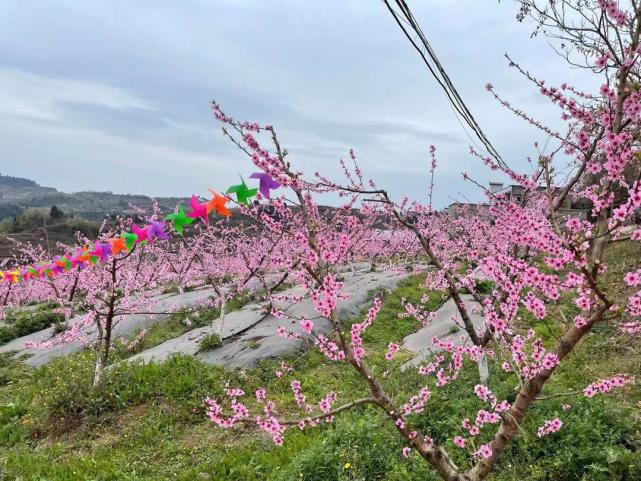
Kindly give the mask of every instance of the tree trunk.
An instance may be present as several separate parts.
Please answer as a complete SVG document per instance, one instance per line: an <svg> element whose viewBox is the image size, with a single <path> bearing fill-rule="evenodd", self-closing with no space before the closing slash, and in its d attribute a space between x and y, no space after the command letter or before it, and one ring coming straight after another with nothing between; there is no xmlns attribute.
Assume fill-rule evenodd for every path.
<svg viewBox="0 0 641 481"><path fill-rule="evenodd" d="M108 362L110 351L112 335L115 303L115 293L112 289L112 296L109 303L109 310L106 317L104 328L101 323L99 316L97 321L98 327L98 337L99 341L97 358L95 368L93 387L98 387L102 384L104 370Z"/></svg>
<svg viewBox="0 0 641 481"><path fill-rule="evenodd" d="M480 358L478 363L478 367L480 383L484 385L487 385L489 378L489 373L487 356L485 352L483 352Z"/></svg>
<svg viewBox="0 0 641 481"><path fill-rule="evenodd" d="M96 360L94 376L93 385L94 388L100 387L102 383L105 364L103 357L102 352L99 352Z"/></svg>
<svg viewBox="0 0 641 481"><path fill-rule="evenodd" d="M226 298L227 297L223 296L221 307L220 317L219 315L220 321L219 326L216 330L216 333L222 341L222 334L224 326L225 316L226 302ZM214 320L211 320L212 324L213 324Z"/></svg>
<svg viewBox="0 0 641 481"><path fill-rule="evenodd" d="M93 386L96 387L100 387L102 383L103 379L103 374L106 367L108 363L110 351L110 332L108 337L107 335L100 341L98 353L96 361L95 368Z"/></svg>

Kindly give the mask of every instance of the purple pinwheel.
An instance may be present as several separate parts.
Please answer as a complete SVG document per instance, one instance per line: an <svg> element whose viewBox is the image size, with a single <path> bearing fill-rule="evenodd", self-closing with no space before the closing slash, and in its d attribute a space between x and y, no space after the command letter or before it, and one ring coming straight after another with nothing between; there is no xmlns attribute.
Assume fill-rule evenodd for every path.
<svg viewBox="0 0 641 481"><path fill-rule="evenodd" d="M103 262L112 255L112 249L110 244L106 243L94 243L94 250L89 253L90 255L98 257L101 262Z"/></svg>
<svg viewBox="0 0 641 481"><path fill-rule="evenodd" d="M168 240L168 236L165 231L165 227L166 223L165 221L152 221L149 226L147 232L148 240L151 241L156 238L163 240Z"/></svg>
<svg viewBox="0 0 641 481"><path fill-rule="evenodd" d="M99 245L100 251L99 255L100 261L104 261L105 260L112 255L112 249L110 244L106 243L100 243Z"/></svg>
<svg viewBox="0 0 641 481"><path fill-rule="evenodd" d="M250 175L250 178L259 180L259 189L261 193L265 198L270 199L270 190L274 190L280 187L281 185L278 181L274 180L270 175L262 172L258 172Z"/></svg>

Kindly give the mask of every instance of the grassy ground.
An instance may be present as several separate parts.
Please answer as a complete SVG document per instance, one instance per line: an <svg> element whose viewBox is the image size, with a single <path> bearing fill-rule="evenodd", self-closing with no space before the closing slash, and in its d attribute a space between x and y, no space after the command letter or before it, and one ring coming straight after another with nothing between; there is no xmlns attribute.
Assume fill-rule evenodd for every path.
<svg viewBox="0 0 641 481"><path fill-rule="evenodd" d="M256 369L228 371L208 366L188 357L177 357L158 365L121 365L111 371L103 390L90 389L94 354L85 352L32 371L0 357L0 480L70 480L269 480L276 481L389 480L437 480L432 471L415 454L408 460L401 456L402 443L389 421L373 408L363 407L338 416L333 424L303 431L290 430L283 447L276 447L270 440L250 429L220 430L203 418L202 399L205 395L220 396L225 384L244 387L247 393L260 386L268 386L283 413L293 409L288 381L299 378L309 401L317 401L330 390L336 390L339 402L362 396L366 392L360 379L344 366L329 362L314 351L291 357L296 371L288 378L275 380L273 373L279 363L271 360ZM523 427L523 433L504 454L494 480L641 480L641 389L635 384L615 393L588 400L582 397L560 398L536 405ZM545 395L580 390L595 379L620 372L641 373L641 343L614 334L609 326L601 326L587 337L546 388ZM418 277L403 282L385 301L380 316L364 337L370 360L376 372L391 371L385 386L395 399L403 401L423 386L426 380L413 373L400 375L399 366L408 355L401 352L391 364L382 359L390 340L399 341L417 328L415 320L397 318L401 297L417 300L422 293ZM457 464L466 465L470 460L452 446L451 438L459 433L461 419L473 416L483 404L470 393L477 380L475 366L465 365L461 381L434 391L428 410L412 419L426 433L445 432L449 437L439 438L456 457ZM524 315L522 328L532 327L551 344L561 332L557 322L572 318L573 308L563 299L555 306L549 306L551 320L541 324ZM639 250L623 243L610 253L614 265L608 279L611 291L623 297L621 286L613 281L631 263L639 264ZM514 382L501 372L491 372L490 388L500 396L514 399ZM541 440L536 435L537 427L556 415L564 421L563 429ZM442 297L434 292L429 299L435 307ZM560 408L565 401L573 406L566 412ZM479 441L484 443L489 434L482 434Z"/></svg>

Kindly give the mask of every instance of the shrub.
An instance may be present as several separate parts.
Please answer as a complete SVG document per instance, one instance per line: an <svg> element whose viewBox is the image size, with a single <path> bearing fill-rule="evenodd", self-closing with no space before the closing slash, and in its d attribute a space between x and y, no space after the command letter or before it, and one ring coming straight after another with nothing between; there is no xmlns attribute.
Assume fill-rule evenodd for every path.
<svg viewBox="0 0 641 481"><path fill-rule="evenodd" d="M173 284L168 284L162 288L162 294L178 294L179 292L179 288L177 284L171 283Z"/></svg>
<svg viewBox="0 0 641 481"><path fill-rule="evenodd" d="M87 350L80 353L59 358L48 364L32 371L29 382L21 386L20 395L15 397L31 397L30 414L44 425L51 420L69 420L87 417L98 421L100 415L159 398L180 403L182 411L189 412L188 408L201 404L203 397L212 392L219 392L219 368L212 368L190 356L177 355L160 364L154 363L145 364L123 362L105 371L103 385L98 388L92 386L95 358L95 352Z"/></svg>
<svg viewBox="0 0 641 481"><path fill-rule="evenodd" d="M0 345L5 344L12 340L47 328L53 325L64 324L65 319L64 314L53 312L48 308L37 310L24 312L17 312L7 318L6 323L0 327Z"/></svg>
<svg viewBox="0 0 641 481"><path fill-rule="evenodd" d="M223 345L222 341L218 335L213 333L207 335L201 340L200 345L200 351L208 351L213 350L222 346Z"/></svg>
<svg viewBox="0 0 641 481"><path fill-rule="evenodd" d="M192 315L191 315L190 319L194 322L194 327L201 327L205 326L210 325L212 321L218 318L220 314L220 308L206 307L201 309L200 309Z"/></svg>
<svg viewBox="0 0 641 481"><path fill-rule="evenodd" d="M475 287L476 287L476 291L481 294L491 294L494 288L494 284L492 281L484 279L477 279Z"/></svg>
<svg viewBox="0 0 641 481"><path fill-rule="evenodd" d="M68 327L67 323L63 321L64 322L58 322L54 324L53 325L54 335L60 334L68 329Z"/></svg>

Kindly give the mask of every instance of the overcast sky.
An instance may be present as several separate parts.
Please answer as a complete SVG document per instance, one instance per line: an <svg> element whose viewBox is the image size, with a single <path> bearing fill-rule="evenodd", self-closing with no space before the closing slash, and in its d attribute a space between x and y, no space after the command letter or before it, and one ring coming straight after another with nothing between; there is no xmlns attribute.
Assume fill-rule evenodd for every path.
<svg viewBox="0 0 641 481"><path fill-rule="evenodd" d="M464 183L459 172L468 171L483 183L495 178L468 154L469 141L435 83L381 2L377 0L152 0L96 2L66 1L2 0L0 8L0 173L26 177L64 191L95 190L156 195L206 194L207 187L222 189L255 170L250 161L224 139L208 105L215 98L235 118L274 124L296 167L311 174L318 170L338 178L338 159L354 147L364 172L397 196L424 197L427 186L427 148L434 143L438 150L436 203L440 206L466 198L479 199L478 189ZM557 126L560 113L510 67L502 56L506 51L536 74L554 84L569 81L583 87L589 81L584 71L570 69L549 47L544 38L530 39L533 26L515 21L516 7L510 0L424 0L409 3L461 95L504 158L517 165L525 165L526 156L536 154L532 144L545 138L501 108L483 88L490 81L512 103Z"/></svg>

